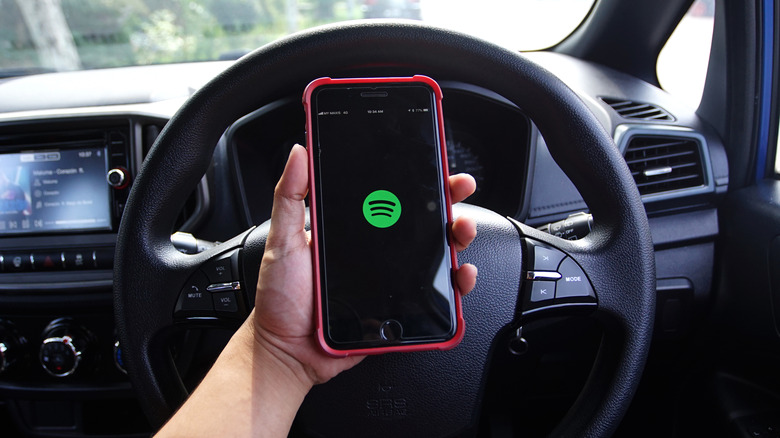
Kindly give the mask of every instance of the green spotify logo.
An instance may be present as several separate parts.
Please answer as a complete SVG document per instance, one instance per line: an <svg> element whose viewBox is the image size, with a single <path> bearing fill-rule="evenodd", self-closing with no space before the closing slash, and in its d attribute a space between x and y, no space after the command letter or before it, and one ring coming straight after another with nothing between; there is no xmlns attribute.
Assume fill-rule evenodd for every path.
<svg viewBox="0 0 780 438"><path fill-rule="evenodd" d="M400 201L393 193L386 190L376 190L368 195L363 202L363 214L368 223L377 228L387 228L393 225L397 222L401 215L402 210Z"/></svg>

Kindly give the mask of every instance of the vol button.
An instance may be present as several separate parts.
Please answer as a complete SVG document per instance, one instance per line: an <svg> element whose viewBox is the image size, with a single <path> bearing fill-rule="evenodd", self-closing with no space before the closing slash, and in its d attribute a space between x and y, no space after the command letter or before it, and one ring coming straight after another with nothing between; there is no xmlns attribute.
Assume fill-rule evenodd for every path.
<svg viewBox="0 0 780 438"><path fill-rule="evenodd" d="M208 278L209 284L223 283L232 281L231 266L231 258L227 257L219 260L212 260L206 263L202 268Z"/></svg>
<svg viewBox="0 0 780 438"><path fill-rule="evenodd" d="M221 314L223 313L234 314L238 311L238 307L235 296L234 292L218 292L216 293L212 293L212 296L215 309Z"/></svg>

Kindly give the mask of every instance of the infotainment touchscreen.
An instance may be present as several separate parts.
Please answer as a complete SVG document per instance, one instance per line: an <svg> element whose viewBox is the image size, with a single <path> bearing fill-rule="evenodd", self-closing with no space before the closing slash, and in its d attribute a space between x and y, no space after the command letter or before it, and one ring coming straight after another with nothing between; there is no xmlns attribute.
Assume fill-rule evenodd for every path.
<svg viewBox="0 0 780 438"><path fill-rule="evenodd" d="M110 230L112 225L110 189L106 181L108 159L105 147L86 147L70 149L44 150L0 154L0 236L20 234L53 232Z"/></svg>

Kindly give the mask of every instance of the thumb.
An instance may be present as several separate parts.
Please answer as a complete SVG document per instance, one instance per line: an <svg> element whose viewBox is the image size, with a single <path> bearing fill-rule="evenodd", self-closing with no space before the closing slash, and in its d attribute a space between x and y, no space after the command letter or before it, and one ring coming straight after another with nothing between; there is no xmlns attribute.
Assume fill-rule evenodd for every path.
<svg viewBox="0 0 780 438"><path fill-rule="evenodd" d="M273 248L282 248L299 245L306 242L304 230L305 222L305 207L304 200L308 192L308 158L305 148L296 144L292 149L282 175L275 189L270 229L267 241L267 246Z"/></svg>

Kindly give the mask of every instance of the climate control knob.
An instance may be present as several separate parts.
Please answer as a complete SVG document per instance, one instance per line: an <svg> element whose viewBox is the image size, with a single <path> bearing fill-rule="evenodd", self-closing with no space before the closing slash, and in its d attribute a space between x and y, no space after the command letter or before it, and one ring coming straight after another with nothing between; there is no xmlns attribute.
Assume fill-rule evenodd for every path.
<svg viewBox="0 0 780 438"><path fill-rule="evenodd" d="M51 337L44 340L40 349L40 361L45 371L51 375L57 377L64 377L73 374L76 370L81 360L82 353L76 346L74 340L68 335L60 337Z"/></svg>
<svg viewBox="0 0 780 438"><path fill-rule="evenodd" d="M11 323L6 321L0 320L0 373L3 373L13 367L21 355L22 348L25 343L25 339L23 337L19 336Z"/></svg>
<svg viewBox="0 0 780 438"><path fill-rule="evenodd" d="M56 377L66 377L75 373L79 366L83 364L92 347L94 337L89 331L73 324L71 320L59 319L49 324L45 331L39 352L39 360L44 370L50 375Z"/></svg>

